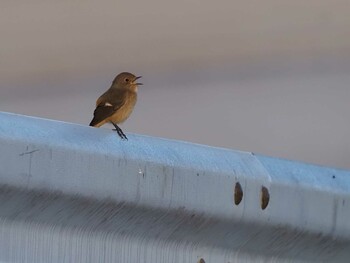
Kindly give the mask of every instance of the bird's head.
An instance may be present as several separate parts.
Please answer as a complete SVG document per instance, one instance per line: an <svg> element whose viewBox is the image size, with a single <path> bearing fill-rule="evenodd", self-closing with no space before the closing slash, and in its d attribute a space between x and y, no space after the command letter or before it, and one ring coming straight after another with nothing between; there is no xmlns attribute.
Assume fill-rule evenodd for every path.
<svg viewBox="0 0 350 263"><path fill-rule="evenodd" d="M118 74L113 81L112 86L117 89L129 89L133 91L137 91L137 87L138 85L142 85L142 83L138 83L137 80L141 78L141 76L138 76L138 77L131 73L127 72L123 72L119 74Z"/></svg>

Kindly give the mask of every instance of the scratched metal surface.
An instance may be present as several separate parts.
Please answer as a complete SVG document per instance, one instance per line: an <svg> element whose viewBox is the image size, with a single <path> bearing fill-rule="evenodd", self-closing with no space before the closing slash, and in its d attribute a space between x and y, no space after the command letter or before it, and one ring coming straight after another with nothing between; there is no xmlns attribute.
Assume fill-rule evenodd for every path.
<svg viewBox="0 0 350 263"><path fill-rule="evenodd" d="M350 257L350 240L334 240L328 237L290 230L280 227L266 227L235 222L193 213L188 213L183 209L167 210L138 206L106 200L98 201L81 197L11 188L2 186L0 190L0 258L6 262L194 262L202 258L207 262L260 262L264 261L287 262L343 262Z"/></svg>
<svg viewBox="0 0 350 263"><path fill-rule="evenodd" d="M350 172L261 156L249 153L143 136L128 134L129 141L122 141L111 131L5 113L0 113L0 186L0 260L7 262L197 262L201 257L207 262L345 262L350 256L350 223ZM239 206L233 203L233 190L237 181L242 185L243 198ZM261 186L268 188L270 200L266 209L261 209Z"/></svg>

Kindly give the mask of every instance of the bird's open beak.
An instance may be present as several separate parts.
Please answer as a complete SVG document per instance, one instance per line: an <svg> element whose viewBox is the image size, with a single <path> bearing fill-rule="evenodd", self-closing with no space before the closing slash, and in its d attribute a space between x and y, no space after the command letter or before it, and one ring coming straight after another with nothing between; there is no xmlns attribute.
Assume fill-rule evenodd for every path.
<svg viewBox="0 0 350 263"><path fill-rule="evenodd" d="M142 76L139 76L134 79L134 84L137 85L144 85L141 83L136 83L136 80L140 79Z"/></svg>

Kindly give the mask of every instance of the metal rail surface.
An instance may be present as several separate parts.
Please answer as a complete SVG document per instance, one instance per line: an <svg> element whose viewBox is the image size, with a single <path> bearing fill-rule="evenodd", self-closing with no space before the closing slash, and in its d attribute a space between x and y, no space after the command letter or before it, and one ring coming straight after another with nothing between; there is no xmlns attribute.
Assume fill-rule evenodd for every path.
<svg viewBox="0 0 350 263"><path fill-rule="evenodd" d="M129 141L122 141L114 131L7 113L0 113L0 262L77 262L144 262L150 263L177 262L186 263L280 262L350 262L350 171L340 170L225 149L140 135L128 134Z"/></svg>

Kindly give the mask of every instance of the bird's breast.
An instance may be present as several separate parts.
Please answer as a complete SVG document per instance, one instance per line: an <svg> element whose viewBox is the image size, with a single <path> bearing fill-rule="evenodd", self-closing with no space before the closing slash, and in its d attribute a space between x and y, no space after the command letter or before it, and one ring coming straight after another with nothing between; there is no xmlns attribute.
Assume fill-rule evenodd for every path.
<svg viewBox="0 0 350 263"><path fill-rule="evenodd" d="M127 96L125 102L122 107L120 107L112 117L112 121L116 123L121 123L125 121L130 115L132 112L137 100L137 96L136 94L132 94Z"/></svg>

